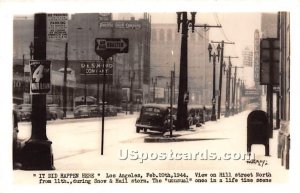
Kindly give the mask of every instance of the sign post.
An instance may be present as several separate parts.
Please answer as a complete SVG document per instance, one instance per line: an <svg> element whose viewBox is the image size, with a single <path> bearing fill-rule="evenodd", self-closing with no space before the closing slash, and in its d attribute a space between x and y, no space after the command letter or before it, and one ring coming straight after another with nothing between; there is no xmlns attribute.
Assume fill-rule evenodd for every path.
<svg viewBox="0 0 300 193"><path fill-rule="evenodd" d="M103 155L104 145L104 129L105 105L105 99L106 75L106 71L107 59L115 54L120 53L128 53L128 49L129 43L128 39L124 38L96 38L95 41L95 51L103 60L103 82L102 103L102 118L101 147L101 155Z"/></svg>
<svg viewBox="0 0 300 193"><path fill-rule="evenodd" d="M267 101L268 105L267 106L267 110L269 118L269 128L270 138L274 137L273 136L273 86L278 86L279 84L279 66L280 46L279 39L277 38L265 38L261 40L260 45L260 68L261 66L260 75L260 84L263 85L267 85Z"/></svg>
<svg viewBox="0 0 300 193"><path fill-rule="evenodd" d="M46 13L39 13L34 15L34 61L30 61L31 73L32 71L31 85L30 85L32 97L32 114L31 123L32 125L31 136L29 140L25 142L25 145L22 150L23 159L22 164L22 169L27 170L51 170L55 169L53 163L53 155L51 146L52 142L48 140L46 130L46 94L50 89L50 62L46 60Z"/></svg>

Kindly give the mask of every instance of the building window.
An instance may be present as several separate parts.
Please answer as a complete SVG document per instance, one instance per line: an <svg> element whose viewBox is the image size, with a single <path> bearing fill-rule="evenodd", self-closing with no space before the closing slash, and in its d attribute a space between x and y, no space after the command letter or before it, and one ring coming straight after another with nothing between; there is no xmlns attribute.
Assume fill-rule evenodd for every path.
<svg viewBox="0 0 300 193"><path fill-rule="evenodd" d="M160 41L164 41L165 39L164 34L165 36L164 31L163 29L160 29L159 34L159 39Z"/></svg>
<svg viewBox="0 0 300 193"><path fill-rule="evenodd" d="M170 29L168 29L167 34L167 39L168 41L172 41L173 37L172 39L172 30Z"/></svg>
<svg viewBox="0 0 300 193"><path fill-rule="evenodd" d="M152 29L151 37L153 41L156 41L157 39L157 34L155 29Z"/></svg>

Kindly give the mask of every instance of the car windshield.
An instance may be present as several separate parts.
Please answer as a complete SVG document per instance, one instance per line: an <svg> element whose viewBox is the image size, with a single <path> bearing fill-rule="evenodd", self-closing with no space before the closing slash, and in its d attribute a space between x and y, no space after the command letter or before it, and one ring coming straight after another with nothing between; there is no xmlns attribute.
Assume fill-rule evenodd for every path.
<svg viewBox="0 0 300 193"><path fill-rule="evenodd" d="M32 107L31 109L31 106L20 106L20 110L31 111Z"/></svg>
<svg viewBox="0 0 300 193"><path fill-rule="evenodd" d="M76 106L78 107L74 107L77 109L87 109L87 106Z"/></svg>
<svg viewBox="0 0 300 193"><path fill-rule="evenodd" d="M52 106L51 107L50 105L49 110L55 110L59 107Z"/></svg>
<svg viewBox="0 0 300 193"><path fill-rule="evenodd" d="M161 112L162 110L158 108L154 107L146 107L143 109L143 113L146 114L156 114Z"/></svg>

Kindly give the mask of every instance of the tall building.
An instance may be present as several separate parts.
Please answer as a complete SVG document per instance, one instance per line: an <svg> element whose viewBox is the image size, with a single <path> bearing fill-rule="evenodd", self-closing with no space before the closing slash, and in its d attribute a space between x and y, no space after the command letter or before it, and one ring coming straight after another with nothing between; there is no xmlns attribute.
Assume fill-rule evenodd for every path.
<svg viewBox="0 0 300 193"><path fill-rule="evenodd" d="M176 84L175 85L175 95L177 96L178 92L179 79L180 59L181 35L177 30L177 24L152 24L151 29L151 64L150 68L151 72L151 78L156 79L157 81L156 87L165 88L170 82L170 71L175 69ZM193 34L190 30L188 33L188 76L189 104L196 104L211 105L212 93L212 87L213 67L212 63L209 63L208 54L209 32L197 29ZM164 98L159 98L155 101L161 102L166 101L166 94ZM177 97L176 98L175 97L177 103ZM153 98L153 91L152 96Z"/></svg>
<svg viewBox="0 0 300 193"><path fill-rule="evenodd" d="M243 62L243 66L246 67L252 67L253 63L253 52L249 47L245 47L243 51L242 52Z"/></svg>
<svg viewBox="0 0 300 193"><path fill-rule="evenodd" d="M254 66L254 77L255 87L258 88L260 87L260 89L262 88L258 85L261 85L259 84L260 78L259 80L260 76L259 77L260 69L260 37L259 30L255 30L254 35L254 56L253 60Z"/></svg>

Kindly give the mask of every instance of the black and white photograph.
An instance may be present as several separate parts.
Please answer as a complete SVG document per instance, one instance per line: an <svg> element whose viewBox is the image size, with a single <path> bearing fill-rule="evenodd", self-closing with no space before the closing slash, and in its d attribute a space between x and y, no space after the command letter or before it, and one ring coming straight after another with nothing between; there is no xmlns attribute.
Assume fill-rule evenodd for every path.
<svg viewBox="0 0 300 193"><path fill-rule="evenodd" d="M48 1L44 3L25 1L0 1L1 23L5 21L3 28L11 29L4 33L1 57L4 68L1 77L4 95L1 116L4 121L1 133L1 160L4 173L0 175L0 179L5 185L2 192L76 192L89 191L94 192L137 191L144 192L163 191L248 192L283 191L288 192L293 190L300 173L298 153L299 147L297 120L297 66L298 23L300 1L283 4L279 0L273 9L271 1L256 1L263 6L256 9L257 5L246 6L239 1L222 2L218 1L204 1L202 8L201 2L187 1L164 1L156 4L161 8L155 8L155 2L146 3L128 1L120 2L120 10L115 7L118 2L76 1L77 7L69 1ZM226 9L217 3L232 7ZM224 185L230 189L224 191Z"/></svg>

